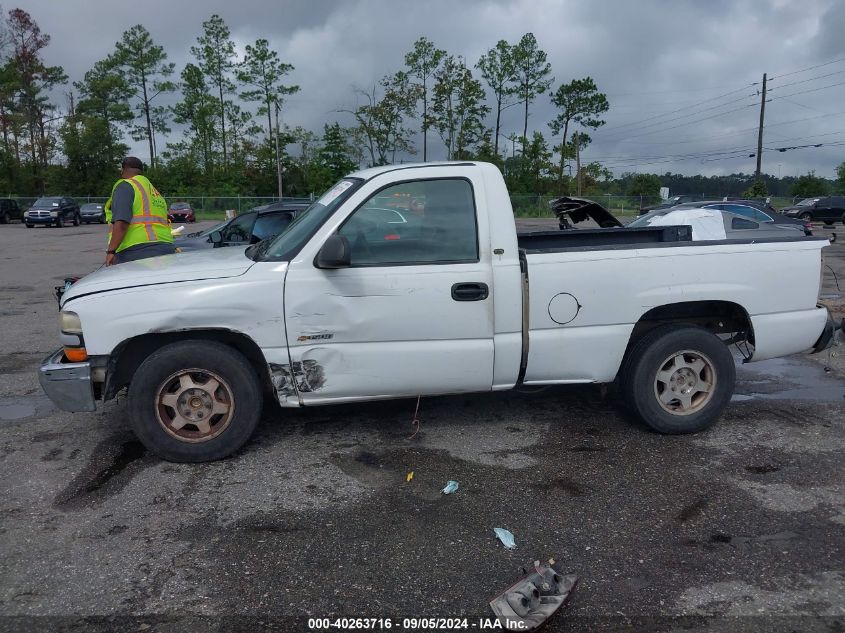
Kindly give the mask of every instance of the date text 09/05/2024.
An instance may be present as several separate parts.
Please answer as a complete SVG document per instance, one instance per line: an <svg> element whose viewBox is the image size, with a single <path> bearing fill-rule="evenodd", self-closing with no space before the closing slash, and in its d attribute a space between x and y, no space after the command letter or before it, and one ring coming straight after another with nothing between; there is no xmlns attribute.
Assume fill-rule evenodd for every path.
<svg viewBox="0 0 845 633"><path fill-rule="evenodd" d="M399 630L467 630L471 629L486 630L519 630L527 627L526 623L521 621L512 621L502 622L497 618L430 618L422 617L420 618L309 618L308 623L308 630L329 630L333 629L348 630L387 630L395 628Z"/></svg>

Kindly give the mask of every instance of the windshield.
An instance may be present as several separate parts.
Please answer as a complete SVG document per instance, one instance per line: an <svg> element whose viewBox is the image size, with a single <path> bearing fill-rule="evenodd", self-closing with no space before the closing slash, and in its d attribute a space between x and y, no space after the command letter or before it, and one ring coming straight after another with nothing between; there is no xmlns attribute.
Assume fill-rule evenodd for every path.
<svg viewBox="0 0 845 633"><path fill-rule="evenodd" d="M103 208L103 204L92 203L88 203L81 206L81 210L99 210Z"/></svg>
<svg viewBox="0 0 845 633"><path fill-rule="evenodd" d="M337 183L292 222L287 229L272 240L266 240L260 243L260 249L255 251L256 260L289 261L308 241L334 212L364 181L359 179L345 178Z"/></svg>
<svg viewBox="0 0 845 633"><path fill-rule="evenodd" d="M646 214L639 217L633 221L627 224L626 227L633 228L648 226L651 220L656 217L667 215L667 212L664 210L657 210Z"/></svg>
<svg viewBox="0 0 845 633"><path fill-rule="evenodd" d="M810 206L819 200L818 198L809 198L803 200L795 205L798 206Z"/></svg>
<svg viewBox="0 0 845 633"><path fill-rule="evenodd" d="M54 206L58 207L60 204L61 198L55 197L46 197L37 199L33 206L43 206L47 207Z"/></svg>

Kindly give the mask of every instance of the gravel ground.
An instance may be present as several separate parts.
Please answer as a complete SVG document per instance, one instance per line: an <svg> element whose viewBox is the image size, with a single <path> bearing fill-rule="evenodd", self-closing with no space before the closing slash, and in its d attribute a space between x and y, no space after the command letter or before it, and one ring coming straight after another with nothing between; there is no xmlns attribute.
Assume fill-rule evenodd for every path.
<svg viewBox="0 0 845 633"><path fill-rule="evenodd" d="M101 263L105 241L101 225L33 230L15 224L0 227L0 328L5 353L0 363L0 630L184 631L308 630L308 617L400 618L392 628L403 631L401 617L467 617L470 630L492 615L487 602L521 575L529 560L555 558L560 569L582 578L567 610L554 616L547 631L842 631L845 627L845 473L845 382L841 355L799 356L740 367L736 398L717 427L696 436L666 437L650 433L629 420L611 394L589 386L423 399L420 432L412 438L415 400L285 411L268 407L255 439L229 460L203 465L170 464L149 456L128 430L121 398L88 415L60 413L42 394L34 372L41 359L58 346L53 288L67 275L87 273ZM824 299L842 317L844 307L830 270L825 273ZM839 242L827 249L827 260L843 284L845 246ZM510 529L518 549L506 551L494 537L493 527ZM450 478L460 482L460 491L447 497L438 492Z"/></svg>

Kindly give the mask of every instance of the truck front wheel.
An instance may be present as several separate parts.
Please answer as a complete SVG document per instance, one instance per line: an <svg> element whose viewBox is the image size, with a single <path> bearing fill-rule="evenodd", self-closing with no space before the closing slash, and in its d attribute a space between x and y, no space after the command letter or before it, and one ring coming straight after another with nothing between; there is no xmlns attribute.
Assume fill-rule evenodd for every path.
<svg viewBox="0 0 845 633"><path fill-rule="evenodd" d="M194 340L167 345L150 355L137 370L129 387L128 406L130 421L135 434L149 450L163 459L178 462L201 462L221 459L236 451L251 437L258 423L262 406L262 393L254 370L240 353L228 346L215 342Z"/></svg>
<svg viewBox="0 0 845 633"><path fill-rule="evenodd" d="M654 329L636 343L626 358L621 377L622 394L627 404L641 421L656 431L669 434L693 433L706 429L715 423L730 400L733 393L735 380L735 365L729 349L718 337L703 328L680 325L665 325Z"/></svg>

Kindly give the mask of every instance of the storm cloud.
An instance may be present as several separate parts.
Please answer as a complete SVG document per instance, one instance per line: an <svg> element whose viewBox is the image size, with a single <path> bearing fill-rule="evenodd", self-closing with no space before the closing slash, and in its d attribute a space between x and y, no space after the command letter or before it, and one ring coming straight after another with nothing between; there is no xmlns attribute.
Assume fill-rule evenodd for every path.
<svg viewBox="0 0 845 633"><path fill-rule="evenodd" d="M471 65L501 38L514 43L526 32L533 32L552 63L554 85L590 75L612 104L604 128L592 133L594 141L583 158L600 161L617 174L627 171L719 174L754 170L759 110L759 85L764 72L770 76L763 170L774 175L797 175L811 170L830 178L845 154L845 119L845 2L829 0L707 0L659 0L574 2L546 0L429 0L425 1L363 0L302 2L259 0L184 2L149 0L145 2L28 0L16 5L28 11L52 40L45 54L49 63L62 65L72 80L77 80L98 60L110 53L124 30L139 22L145 25L179 69L192 59L189 51L208 16L217 12L227 23L239 48L265 37L285 61L296 66L289 80L303 89L288 100L283 115L286 123L320 131L325 122L353 123L344 111L355 105L354 88L369 88L382 76L400 69L413 42L423 34L450 53L464 56ZM532 107L528 126L550 136L548 124L555 114L548 95L541 95ZM519 107L505 111L503 133L522 131ZM817 143L824 146L778 152L771 149ZM443 158L443 147L435 143L430 158Z"/></svg>

